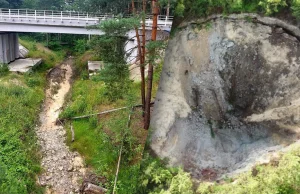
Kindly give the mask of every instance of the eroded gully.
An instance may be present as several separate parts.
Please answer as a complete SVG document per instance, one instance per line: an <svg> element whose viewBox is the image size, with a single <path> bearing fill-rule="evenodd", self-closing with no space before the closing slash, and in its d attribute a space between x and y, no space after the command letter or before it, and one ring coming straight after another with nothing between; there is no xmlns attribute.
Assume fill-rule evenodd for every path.
<svg viewBox="0 0 300 194"><path fill-rule="evenodd" d="M48 75L48 87L46 91L46 98L44 102L42 111L40 115L40 126L37 131L38 140L41 147L42 157L42 166L44 170L42 174L39 177L39 182L41 185L46 187L46 194L62 194L79 193L80 180L82 180L86 172L86 170L83 164L83 160L78 153L70 151L69 147L65 144L66 136L66 131L63 126L56 123L64 103L67 94L71 88L71 81L73 73L72 69L73 59L70 58L65 60L63 64L52 69Z"/></svg>

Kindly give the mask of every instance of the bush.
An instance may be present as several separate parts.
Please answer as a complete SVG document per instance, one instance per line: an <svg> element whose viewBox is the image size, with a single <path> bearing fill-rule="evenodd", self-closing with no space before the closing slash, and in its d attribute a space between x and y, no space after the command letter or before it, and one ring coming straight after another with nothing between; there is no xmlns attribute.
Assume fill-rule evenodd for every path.
<svg viewBox="0 0 300 194"><path fill-rule="evenodd" d="M190 175L179 168L167 168L163 162L158 159L152 158L148 153L144 153L144 157L143 161L141 165L141 171L140 180L141 184L139 186L139 193L165 194L192 194L193 192L192 187L192 183Z"/></svg>
<svg viewBox="0 0 300 194"><path fill-rule="evenodd" d="M50 41L48 47L52 50L57 51L62 49L62 47L59 41Z"/></svg>
<svg viewBox="0 0 300 194"><path fill-rule="evenodd" d="M286 0L263 0L259 2L259 5L262 6L263 9L267 15L270 15L274 13L278 12L280 7L283 7L287 6Z"/></svg>
<svg viewBox="0 0 300 194"><path fill-rule="evenodd" d="M225 194L230 193L235 194L246 193L253 194L260 193L289 194L293 194L300 193L300 147L298 146L289 152L284 154L277 165L256 166L255 169L258 172L254 175L250 172L239 175L233 183L218 184L216 183L201 183L198 189L197 193L202 194L216 193L221 194Z"/></svg>
<svg viewBox="0 0 300 194"><path fill-rule="evenodd" d="M246 0L183 0L178 0L176 5L175 14L183 17L196 16L201 17L206 16L211 14L222 13L228 14L233 13L250 12L254 12L269 15L279 12L281 8L288 6L287 0L250 0L252 1ZM299 4L300 4L299 0L292 0L292 8L294 12L294 15L299 15Z"/></svg>
<svg viewBox="0 0 300 194"><path fill-rule="evenodd" d="M84 39L80 39L76 41L75 46L75 51L79 53L79 54L83 54L85 52L89 49L88 46L87 41Z"/></svg>
<svg viewBox="0 0 300 194"><path fill-rule="evenodd" d="M8 74L9 72L9 70L8 65L4 64L0 64L0 76L4 76Z"/></svg>
<svg viewBox="0 0 300 194"><path fill-rule="evenodd" d="M293 15L298 19L300 19L300 1L298 0L293 0L292 3L292 7L291 7L293 11Z"/></svg>

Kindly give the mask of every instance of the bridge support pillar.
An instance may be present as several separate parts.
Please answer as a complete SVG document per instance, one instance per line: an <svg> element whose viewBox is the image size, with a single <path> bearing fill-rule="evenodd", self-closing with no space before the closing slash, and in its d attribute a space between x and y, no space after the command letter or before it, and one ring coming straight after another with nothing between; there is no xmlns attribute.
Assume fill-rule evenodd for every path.
<svg viewBox="0 0 300 194"><path fill-rule="evenodd" d="M19 58L19 47L18 34L16 33L0 33L0 63L8 64L18 58Z"/></svg>

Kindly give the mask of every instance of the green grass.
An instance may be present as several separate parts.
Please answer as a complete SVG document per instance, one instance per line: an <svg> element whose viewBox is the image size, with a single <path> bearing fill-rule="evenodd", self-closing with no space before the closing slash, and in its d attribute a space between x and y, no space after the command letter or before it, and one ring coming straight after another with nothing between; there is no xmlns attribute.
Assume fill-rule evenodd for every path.
<svg viewBox="0 0 300 194"><path fill-rule="evenodd" d="M43 60L43 70L51 68L55 65L61 63L64 59L66 55L66 53L64 50L54 51L51 50L45 47L40 43L38 43L32 40L26 39L20 39L19 41L21 45L22 45L30 51L28 55L28 57L33 58L42 58Z"/></svg>
<svg viewBox="0 0 300 194"><path fill-rule="evenodd" d="M294 147L292 150L287 153L283 154L282 158L278 161L274 161L267 165L261 165L254 168L256 173L253 174L254 170L248 172L240 175L234 179L229 182L224 182L223 184L213 183L201 183L198 189L197 193L202 194L208 194L212 193L223 194L231 193L232 194L240 194L244 193L253 194L261 193L284 194L295 194L300 193L300 145Z"/></svg>
<svg viewBox="0 0 300 194"><path fill-rule="evenodd" d="M71 133L68 129L67 138L67 144L74 150L78 151L85 159L87 166L95 171L98 175L105 176L108 180L106 187L111 191L118 161L119 151L123 138L123 134L126 133L124 141L124 147L118 182L118 192L124 194L131 194L136 192L139 173L139 162L142 157L143 148L147 137L147 132L143 129L141 124L142 116L141 110L134 111L132 118L132 127L127 130L127 124L130 109L116 112L101 116L67 122L68 128L72 123L75 133L75 141L71 143ZM130 106L133 104L141 104L140 99L140 83L132 83L129 92L124 99L120 99L112 102L107 95L104 83L87 79L82 76L88 59L93 58L92 53L88 52L76 59L76 68L78 72L76 81L74 83L71 94L69 97L69 103L67 103L64 110L60 116L62 119L94 113L100 112L111 109ZM156 69L154 76L154 86L153 93L156 94L161 71L163 65L159 65Z"/></svg>
<svg viewBox="0 0 300 194"><path fill-rule="evenodd" d="M26 84L25 77L21 75L11 74L0 78L0 149L0 194L13 194L42 193L42 189L36 185L36 174L40 172L38 148L36 144L36 139L34 131L40 106L44 96L43 88L45 84L45 80L37 87L31 87ZM35 76L43 76L39 74L35 74Z"/></svg>
<svg viewBox="0 0 300 194"><path fill-rule="evenodd" d="M35 129L38 123L38 116L44 97L44 89L46 85L46 70L53 66L62 62L63 58L63 52L55 53L49 50L45 51L46 49L42 45L38 45L42 50L38 50L30 51L30 57L41 57L47 64L42 64L31 72L22 75L20 74L10 73L5 69L1 70L0 79L0 194L36 194L43 193L43 188L37 185L37 174L41 173L40 160L40 154L36 136ZM20 40L20 42L30 49L37 44L34 42Z"/></svg>

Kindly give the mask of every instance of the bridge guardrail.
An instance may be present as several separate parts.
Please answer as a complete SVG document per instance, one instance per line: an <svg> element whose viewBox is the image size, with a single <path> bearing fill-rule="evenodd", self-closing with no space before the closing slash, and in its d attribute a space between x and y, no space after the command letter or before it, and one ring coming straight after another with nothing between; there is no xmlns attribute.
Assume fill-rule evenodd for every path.
<svg viewBox="0 0 300 194"><path fill-rule="evenodd" d="M46 21L50 20L55 21L53 20L70 21L76 21L80 22L85 21L89 23L97 24L104 20L115 18L116 18L120 17L112 14L95 14L83 13L72 11L63 11L41 10L19 9L6 9L0 8L0 20L12 19L13 20L17 19L20 20L42 20ZM158 20L159 18L158 26L171 26L173 21L173 16L158 15ZM152 15L147 15L146 18L146 26L149 27L152 25ZM122 17L129 17L133 15L131 15L126 15Z"/></svg>

